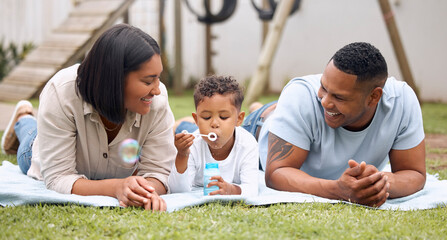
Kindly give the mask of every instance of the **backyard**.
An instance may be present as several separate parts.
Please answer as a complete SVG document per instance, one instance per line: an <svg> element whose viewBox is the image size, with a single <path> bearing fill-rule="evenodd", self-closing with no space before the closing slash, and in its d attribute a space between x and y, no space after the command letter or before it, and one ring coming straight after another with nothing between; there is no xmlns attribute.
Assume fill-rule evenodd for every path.
<svg viewBox="0 0 447 240"><path fill-rule="evenodd" d="M434 209L413 211L401 211L379 210L343 203L331 204L315 203L281 204L253 207L237 202L231 204L214 203L185 209L171 213L153 213L135 208L108 208L86 207L74 205L41 205L6 207L0 208L0 239L59 239L63 238L76 239L92 238L97 239L303 239L444 239L447 235L447 209L445 205ZM425 103L422 106L426 136L427 170L429 174L439 174L439 179L447 179L447 104ZM170 104L176 119L189 115L194 109L191 91L181 96L170 95ZM263 96L259 101L266 103L277 98L277 95ZM0 159L16 163L16 157L0 154Z"/></svg>

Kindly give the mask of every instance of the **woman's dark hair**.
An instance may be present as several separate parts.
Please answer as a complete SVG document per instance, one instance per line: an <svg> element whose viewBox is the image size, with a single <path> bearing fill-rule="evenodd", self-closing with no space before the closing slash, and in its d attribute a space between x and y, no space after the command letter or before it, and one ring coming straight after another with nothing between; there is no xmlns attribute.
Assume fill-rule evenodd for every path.
<svg viewBox="0 0 447 240"><path fill-rule="evenodd" d="M135 27L125 24L118 24L105 31L94 44L87 56L80 65L78 69L76 83L78 96L79 94L84 101L92 105L95 110L109 121L118 124L124 122L126 111L124 105L124 96L125 78L129 72L135 71L139 69L142 63L146 62L155 54L160 55L160 49L156 41L143 31Z"/></svg>
<svg viewBox="0 0 447 240"><path fill-rule="evenodd" d="M372 87L383 87L384 84L388 75L386 62L379 50L369 43L361 42L355 42L345 46L336 52L332 58L334 66L338 69L346 73L356 75L357 77L357 81L361 83L366 83Z"/></svg>
<svg viewBox="0 0 447 240"><path fill-rule="evenodd" d="M194 99L196 110L199 103L206 97L211 97L216 94L222 95L231 94L232 96L231 100L233 105L240 111L242 103L244 98L243 93L236 79L230 76L220 76L210 75L203 79L196 85L194 93Z"/></svg>

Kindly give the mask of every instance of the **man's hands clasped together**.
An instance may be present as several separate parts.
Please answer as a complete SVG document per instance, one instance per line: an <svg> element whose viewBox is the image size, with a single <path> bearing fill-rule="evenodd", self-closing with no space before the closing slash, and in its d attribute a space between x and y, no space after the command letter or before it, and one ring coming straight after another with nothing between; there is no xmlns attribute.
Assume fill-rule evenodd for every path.
<svg viewBox="0 0 447 240"><path fill-rule="evenodd" d="M349 160L348 164L351 167L347 169L337 181L340 190L340 197L345 200L373 207L378 207L384 204L389 195L390 184L386 175L382 172L378 171L378 169L372 165L368 165L363 162L360 164L353 160Z"/></svg>

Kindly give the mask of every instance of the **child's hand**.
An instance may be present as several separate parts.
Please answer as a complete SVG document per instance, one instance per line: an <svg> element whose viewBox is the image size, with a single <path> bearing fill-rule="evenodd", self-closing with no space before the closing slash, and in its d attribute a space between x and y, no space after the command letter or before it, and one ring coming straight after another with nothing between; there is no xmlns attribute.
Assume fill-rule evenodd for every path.
<svg viewBox="0 0 447 240"><path fill-rule="evenodd" d="M221 176L214 176L209 179L213 180L217 180L218 181L213 181L208 184L208 187L213 186L218 186L219 188L219 190L214 191L208 194L211 195L219 195L217 194L224 195L239 195L241 194L241 190L240 187L229 183L225 182Z"/></svg>
<svg viewBox="0 0 447 240"><path fill-rule="evenodd" d="M193 141L195 137L191 134L180 133L175 135L175 147L177 148L178 154L184 156L188 156L190 151L189 152L189 148L193 143Z"/></svg>

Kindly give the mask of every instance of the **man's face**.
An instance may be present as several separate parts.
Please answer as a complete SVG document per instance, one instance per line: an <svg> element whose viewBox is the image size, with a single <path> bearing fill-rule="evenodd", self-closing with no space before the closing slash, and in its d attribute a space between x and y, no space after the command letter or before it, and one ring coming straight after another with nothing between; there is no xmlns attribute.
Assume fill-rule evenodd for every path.
<svg viewBox="0 0 447 240"><path fill-rule="evenodd" d="M363 85L356 83L357 76L355 75L345 73L336 68L331 60L324 71L321 81L321 85L318 92L318 96L324 109L324 115L325 121L330 127L334 128L343 127L348 130L353 131L357 131L362 130L368 126L374 115L376 105L372 99L370 91L362 89Z"/></svg>

